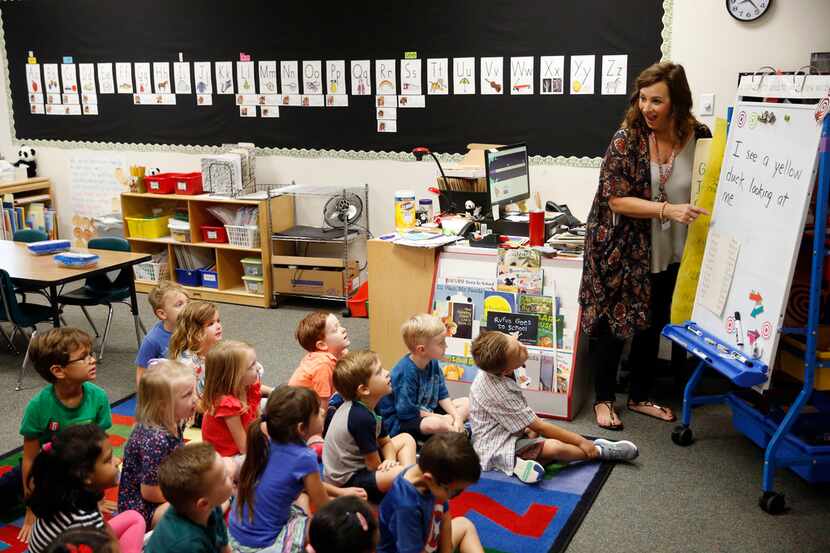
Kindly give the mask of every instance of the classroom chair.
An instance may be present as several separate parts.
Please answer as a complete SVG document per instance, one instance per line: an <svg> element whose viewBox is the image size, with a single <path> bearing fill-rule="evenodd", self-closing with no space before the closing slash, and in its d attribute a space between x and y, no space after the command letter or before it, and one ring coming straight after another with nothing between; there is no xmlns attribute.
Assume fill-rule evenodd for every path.
<svg viewBox="0 0 830 553"><path fill-rule="evenodd" d="M13 237L13 242L30 243L48 240L48 235L44 231L36 229L21 229L14 232ZM26 303L26 293L37 293L42 295L48 300L49 296L43 289L33 285L25 284L16 284L15 291L22 296L22 301Z"/></svg>
<svg viewBox="0 0 830 553"><path fill-rule="evenodd" d="M120 270L114 280L110 280L107 274L99 274L86 279L84 286L80 288L59 296L58 302L62 310L65 305L79 306L100 342L97 358L102 361L104 354L104 350L111 324L113 313L113 303L121 303L130 306L130 283L133 278L133 267L129 267ZM129 252L130 248L129 244L124 238L114 237L90 239L86 247L93 249ZM108 309L107 319L102 337L87 310L89 306L105 305ZM138 315L134 315L134 320L137 343L140 348L142 336L147 332Z"/></svg>
<svg viewBox="0 0 830 553"><path fill-rule="evenodd" d="M2 301L0 305L0 321L9 321L14 328L10 338L0 326L0 333L8 344L10 350L17 354L19 353L13 343L15 337L18 332L25 338L28 343L37 330L36 324L53 320L53 314L51 306L41 305L22 302L18 302L14 285L7 270L0 269L0 297ZM24 360L20 367L16 387L16 391L22 390L23 373L26 364ZM32 336L26 335L25 328L32 328Z"/></svg>

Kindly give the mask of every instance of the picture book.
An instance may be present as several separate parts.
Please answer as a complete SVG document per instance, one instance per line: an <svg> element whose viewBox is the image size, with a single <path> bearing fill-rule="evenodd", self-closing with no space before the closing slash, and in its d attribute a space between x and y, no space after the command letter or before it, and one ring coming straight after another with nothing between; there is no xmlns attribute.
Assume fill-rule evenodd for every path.
<svg viewBox="0 0 830 553"><path fill-rule="evenodd" d="M535 314L538 315L538 334L537 345L541 347L553 348L555 331L554 324L554 298L551 296L540 296L522 294L518 295L519 313Z"/></svg>
<svg viewBox="0 0 830 553"><path fill-rule="evenodd" d="M487 326L487 330L496 330L513 335L523 344L535 346L537 341L538 333L538 316L533 314L511 313L501 313L492 311L488 313Z"/></svg>
<svg viewBox="0 0 830 553"><path fill-rule="evenodd" d="M489 312L511 313L516 311L516 294L511 292L495 291L484 291L483 308L480 319L483 326L486 326Z"/></svg>
<svg viewBox="0 0 830 553"><path fill-rule="evenodd" d="M530 294L541 294L543 287L543 274L541 266L541 257L538 251L528 248L498 248L497 277L497 290L511 292L520 292Z"/></svg>
<svg viewBox="0 0 830 553"><path fill-rule="evenodd" d="M462 339L472 339L473 329L473 305L470 303L449 302L449 317L450 335L455 338Z"/></svg>

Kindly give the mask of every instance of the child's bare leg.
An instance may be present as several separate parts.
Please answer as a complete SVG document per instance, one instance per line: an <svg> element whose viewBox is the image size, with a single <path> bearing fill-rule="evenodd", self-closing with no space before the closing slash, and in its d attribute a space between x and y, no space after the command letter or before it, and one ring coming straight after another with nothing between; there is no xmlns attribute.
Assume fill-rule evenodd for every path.
<svg viewBox="0 0 830 553"><path fill-rule="evenodd" d="M458 550L462 553L483 553L484 551L476 529L472 522L465 517L452 518L452 541L453 551Z"/></svg>
<svg viewBox="0 0 830 553"><path fill-rule="evenodd" d="M455 407L458 416L462 422L468 421L469 413L469 398L465 397L453 399L453 403Z"/></svg>
<svg viewBox="0 0 830 553"><path fill-rule="evenodd" d="M376 485L381 492L386 493L392 486L395 479L408 465L398 465L383 471L375 471Z"/></svg>
<svg viewBox="0 0 830 553"><path fill-rule="evenodd" d="M452 416L446 415L432 414L425 417L422 417L420 423L420 429L421 433L429 435L443 433L454 432Z"/></svg>
<svg viewBox="0 0 830 553"><path fill-rule="evenodd" d="M543 444L542 451L535 460L544 465L553 461L575 461L588 459L585 452L575 445L569 444L553 439L546 439Z"/></svg>
<svg viewBox="0 0 830 553"><path fill-rule="evenodd" d="M416 443L413 437L409 434L405 433L401 433L392 438L391 441L395 447L395 460L405 467L416 463Z"/></svg>

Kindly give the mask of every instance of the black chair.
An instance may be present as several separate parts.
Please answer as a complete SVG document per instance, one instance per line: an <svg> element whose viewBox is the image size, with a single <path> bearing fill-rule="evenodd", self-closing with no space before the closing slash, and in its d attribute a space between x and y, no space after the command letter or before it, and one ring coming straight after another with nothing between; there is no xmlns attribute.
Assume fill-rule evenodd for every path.
<svg viewBox="0 0 830 553"><path fill-rule="evenodd" d="M97 359L103 359L105 346L112 320L114 303L122 303L131 307L130 300L130 284L133 278L133 267L128 267L120 270L113 281L105 274L100 274L87 278L83 287L57 297L61 309L66 305L80 306L96 337L101 338ZM130 248L129 244L124 238L109 237L92 239L87 244L88 248L94 249L129 252ZM108 311L103 337L99 333L87 310L88 306L107 305ZM140 347L142 337L147 331L136 313L134 320L137 342Z"/></svg>
<svg viewBox="0 0 830 553"><path fill-rule="evenodd" d="M22 229L16 231L13 236L13 242L30 243L48 240L48 235L43 231L35 229ZM49 295L43 289L33 285L23 283L15 285L15 291L22 296L22 301L26 303L26 293L36 293L42 295L49 300Z"/></svg>

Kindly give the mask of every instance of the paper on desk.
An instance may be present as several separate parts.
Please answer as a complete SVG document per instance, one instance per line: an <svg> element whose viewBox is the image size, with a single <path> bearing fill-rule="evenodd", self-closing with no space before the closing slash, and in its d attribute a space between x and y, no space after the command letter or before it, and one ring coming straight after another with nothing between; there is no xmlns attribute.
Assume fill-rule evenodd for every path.
<svg viewBox="0 0 830 553"><path fill-rule="evenodd" d="M710 231L708 236L706 250L700 273L700 285L698 291L699 303L714 313L718 318L722 315L732 282L740 246L739 242L732 237L715 231Z"/></svg>
<svg viewBox="0 0 830 553"><path fill-rule="evenodd" d="M435 238L425 239L408 239L403 236L400 236L392 241L394 244L403 246L420 248L435 249L451 243L453 243L464 238L464 237L456 235L435 235Z"/></svg>

